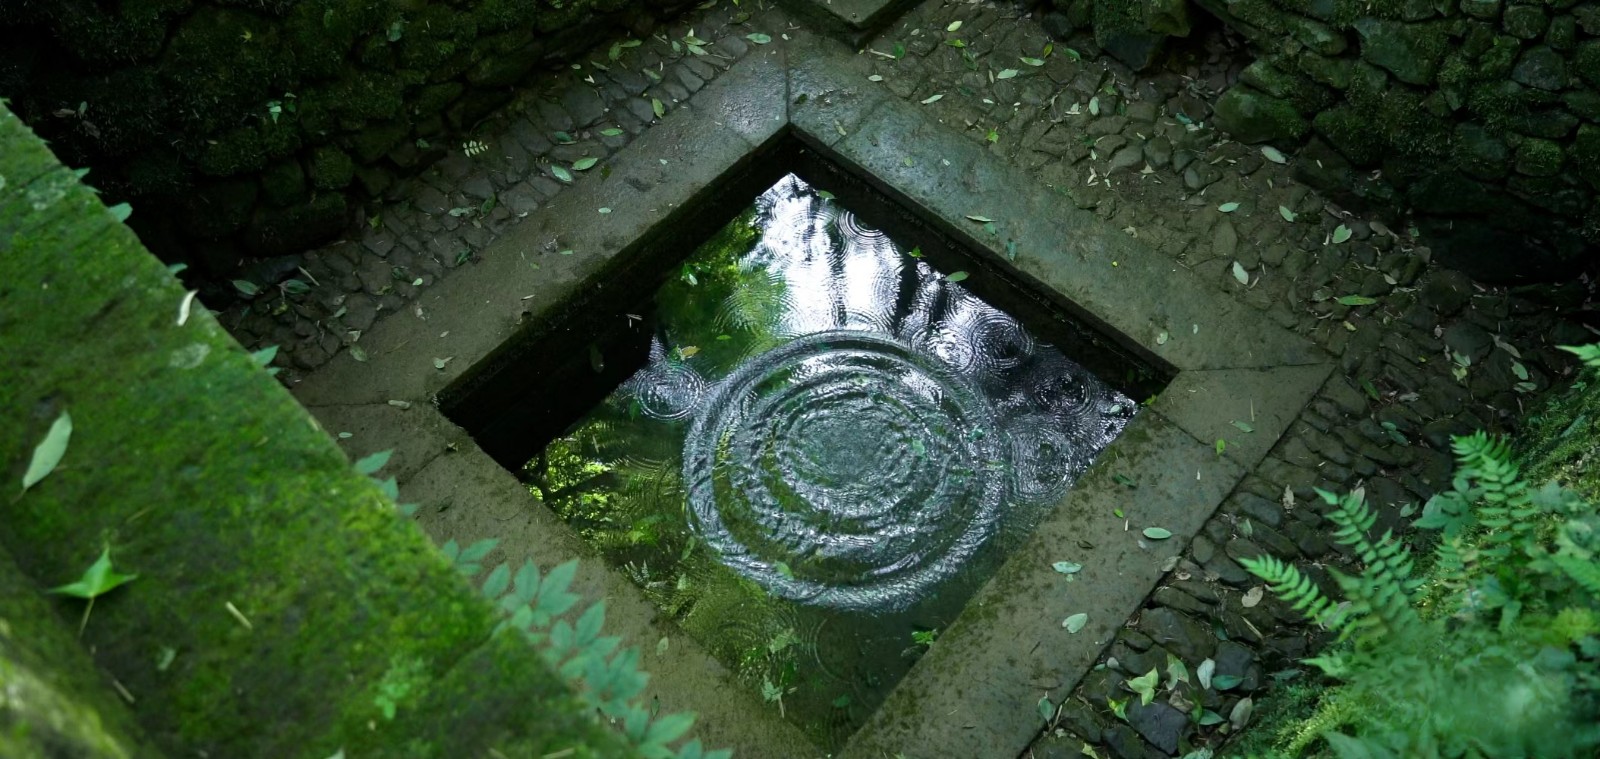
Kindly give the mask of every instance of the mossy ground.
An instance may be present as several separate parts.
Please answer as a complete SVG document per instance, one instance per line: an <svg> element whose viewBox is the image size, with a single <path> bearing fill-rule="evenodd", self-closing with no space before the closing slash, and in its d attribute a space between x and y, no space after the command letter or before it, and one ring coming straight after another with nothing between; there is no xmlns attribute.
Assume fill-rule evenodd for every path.
<svg viewBox="0 0 1600 759"><path fill-rule="evenodd" d="M62 410L70 410L76 426L65 458L46 481L0 507L0 540L34 582L46 587L75 579L106 544L120 569L140 578L99 601L82 639L97 663L138 700L140 724L154 746L172 755L271 756L474 756L514 747L519 757L574 749L576 755L623 755L612 737L581 712L569 690L518 640L489 638L495 613L449 566L419 530L400 519L372 482L356 474L331 439L198 305L182 326L176 322L185 295L176 280L10 112L0 108L0 345L5 345L9 377L0 387L0 409L13 423L0 442L0 459L19 478L33 445ZM412 662L416 681L387 719L378 696L396 661ZM175 652L168 666L157 666L164 650Z"/></svg>

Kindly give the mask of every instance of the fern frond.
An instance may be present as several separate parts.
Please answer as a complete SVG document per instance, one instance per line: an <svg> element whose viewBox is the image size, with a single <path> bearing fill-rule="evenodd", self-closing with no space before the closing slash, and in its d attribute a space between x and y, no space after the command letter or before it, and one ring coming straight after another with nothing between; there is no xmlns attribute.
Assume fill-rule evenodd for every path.
<svg viewBox="0 0 1600 759"><path fill-rule="evenodd" d="M1343 627L1346 618L1341 609L1330 599L1324 595L1316 584L1294 566L1268 555L1255 558L1245 558L1240 560L1245 569L1266 582L1274 593L1309 620L1318 624L1331 631L1337 631Z"/></svg>
<svg viewBox="0 0 1600 759"><path fill-rule="evenodd" d="M1568 554L1556 554L1549 557L1551 561L1568 577L1589 593L1600 596L1600 562Z"/></svg>
<svg viewBox="0 0 1600 759"><path fill-rule="evenodd" d="M1600 368L1600 343L1578 346L1556 346L1563 350L1575 354L1585 365L1591 368Z"/></svg>

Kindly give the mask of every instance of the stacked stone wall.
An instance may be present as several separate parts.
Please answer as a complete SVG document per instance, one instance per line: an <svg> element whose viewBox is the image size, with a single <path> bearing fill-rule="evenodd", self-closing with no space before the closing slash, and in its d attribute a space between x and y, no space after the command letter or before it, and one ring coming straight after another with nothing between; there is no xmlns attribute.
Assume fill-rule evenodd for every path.
<svg viewBox="0 0 1600 759"><path fill-rule="evenodd" d="M147 245L164 258L200 264L212 274L227 275L243 260L298 253L341 233L357 218L362 199L384 196L398 178L422 169L472 137L475 125L511 97L514 85L534 70L565 61L623 27L642 37L680 4L679 0L155 0L21 0L0 6L0 95L72 165L92 167L95 185L111 200L129 200L143 212L131 222Z"/></svg>
<svg viewBox="0 0 1600 759"><path fill-rule="evenodd" d="M1270 143L1298 155L1295 177L1345 204L1385 215L1394 223L1408 216L1443 261L1485 281L1555 280L1593 266L1600 233L1600 4L1565 0L1196 0L1192 9L1175 0L1056 0L1055 17L1067 30L1091 24L1097 44L1136 70L1155 65L1168 38L1187 35L1194 15L1208 13L1248 40L1256 58L1215 103L1215 125L1244 143Z"/></svg>

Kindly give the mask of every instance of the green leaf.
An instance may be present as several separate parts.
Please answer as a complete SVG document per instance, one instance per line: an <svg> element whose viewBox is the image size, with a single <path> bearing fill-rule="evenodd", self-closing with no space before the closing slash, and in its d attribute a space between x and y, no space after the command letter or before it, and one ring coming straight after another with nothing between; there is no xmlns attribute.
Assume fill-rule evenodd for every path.
<svg viewBox="0 0 1600 759"><path fill-rule="evenodd" d="M968 214L966 218L975 222L982 223L990 223L994 220L985 216Z"/></svg>
<svg viewBox="0 0 1600 759"><path fill-rule="evenodd" d="M1219 691L1225 691L1231 689L1243 681L1241 677L1233 675L1216 675L1212 677L1212 684L1215 689Z"/></svg>
<svg viewBox="0 0 1600 759"><path fill-rule="evenodd" d="M1071 634L1075 634L1079 632L1086 626L1088 619L1087 613L1080 612L1068 616L1063 622L1063 627Z"/></svg>
<svg viewBox="0 0 1600 759"><path fill-rule="evenodd" d="M53 472L64 456L72 433L72 422L69 414L64 409L52 424L45 437L35 448L31 460L22 480L22 490L26 491Z"/></svg>
<svg viewBox="0 0 1600 759"><path fill-rule="evenodd" d="M772 40L769 35L757 32L746 35L746 39L756 44L761 45L769 44Z"/></svg>
<svg viewBox="0 0 1600 759"><path fill-rule="evenodd" d="M279 349L278 345L273 345L251 353L252 360L259 366L266 367L275 359Z"/></svg>
<svg viewBox="0 0 1600 759"><path fill-rule="evenodd" d="M945 278L950 282L955 283L963 281L968 278L968 273L964 271L958 271L950 274Z"/></svg>
<svg viewBox="0 0 1600 759"><path fill-rule="evenodd" d="M1229 201L1231 202L1226 202L1218 206L1218 211L1225 213L1232 213L1240 207L1240 203Z"/></svg>
<svg viewBox="0 0 1600 759"><path fill-rule="evenodd" d="M1345 224L1339 224L1333 232L1331 239L1334 244L1341 244L1352 238L1352 232Z"/></svg>
<svg viewBox="0 0 1600 759"><path fill-rule="evenodd" d="M664 744L669 743L683 736L693 725L695 718L692 713L684 712L679 712L659 717L651 723L645 735L643 743L655 743Z"/></svg>
<svg viewBox="0 0 1600 759"><path fill-rule="evenodd" d="M236 290L247 297L253 297L259 292L259 288L255 283L245 280L232 280L232 283Z"/></svg>
<svg viewBox="0 0 1600 759"><path fill-rule="evenodd" d="M1015 77L1020 72L1015 69L1004 69L996 74L996 79L1003 80Z"/></svg>
<svg viewBox="0 0 1600 759"><path fill-rule="evenodd" d="M1215 450L1217 455L1220 456L1225 452L1226 446L1226 439L1218 438L1215 443Z"/></svg>
<svg viewBox="0 0 1600 759"><path fill-rule="evenodd" d="M1125 683L1128 688L1140 696L1141 705L1149 705L1153 700L1155 693L1155 689L1159 681L1159 670L1153 667L1147 674L1127 680Z"/></svg>
<svg viewBox="0 0 1600 759"><path fill-rule="evenodd" d="M659 119L664 117L665 107L661 101L657 98L651 98L651 104L652 110L656 117Z"/></svg>
<svg viewBox="0 0 1600 759"><path fill-rule="evenodd" d="M1202 726L1210 726L1222 723L1224 719L1221 715L1213 711L1207 710L1203 710L1198 722Z"/></svg>
<svg viewBox="0 0 1600 759"><path fill-rule="evenodd" d="M1287 159L1280 151L1273 147L1269 146L1261 146L1260 151L1265 158L1270 161L1279 164L1287 164Z"/></svg>
<svg viewBox="0 0 1600 759"><path fill-rule="evenodd" d="M578 171L585 171L594 166L597 162L597 158L593 157L585 157L573 162L572 169Z"/></svg>
<svg viewBox="0 0 1600 759"><path fill-rule="evenodd" d="M1279 205L1279 212L1283 219L1289 222L1294 222L1297 218L1297 214L1285 206Z"/></svg>
<svg viewBox="0 0 1600 759"><path fill-rule="evenodd" d="M109 546L106 546L97 560L86 569L77 581L51 589L47 592L89 600L96 598L120 586L137 578L138 574L122 574L114 570L109 554Z"/></svg>
<svg viewBox="0 0 1600 759"><path fill-rule="evenodd" d="M624 134L623 130L614 127L601 130L600 134L603 136L614 137Z"/></svg>
<svg viewBox="0 0 1600 759"><path fill-rule="evenodd" d="M1250 277L1248 273L1238 261L1234 261L1232 265L1232 277L1242 285L1248 285L1250 281Z"/></svg>
<svg viewBox="0 0 1600 759"><path fill-rule="evenodd" d="M372 475L386 465L391 457L393 450L383 450L357 460L354 465L355 470L362 475Z"/></svg>
<svg viewBox="0 0 1600 759"><path fill-rule="evenodd" d="M1054 715L1055 707L1048 698L1048 694L1041 697L1037 703L1037 708L1041 718L1048 721Z"/></svg>
<svg viewBox="0 0 1600 759"><path fill-rule="evenodd" d="M915 258L922 258L922 253L919 247L914 247L906 254L910 257Z"/></svg>
<svg viewBox="0 0 1600 759"><path fill-rule="evenodd" d="M560 165L552 165L550 168L553 176L562 182L569 184L573 182L573 178L570 172Z"/></svg>
<svg viewBox="0 0 1600 759"><path fill-rule="evenodd" d="M1164 540L1172 537L1172 533L1168 530L1160 527L1148 527L1141 532L1144 536L1153 540Z"/></svg>
<svg viewBox="0 0 1600 759"><path fill-rule="evenodd" d="M1253 426L1245 422L1236 420L1231 422L1232 426L1246 433L1250 433L1254 432Z"/></svg>
<svg viewBox="0 0 1600 759"><path fill-rule="evenodd" d="M920 101L923 104L931 104L940 100L945 96L941 93L930 96Z"/></svg>
<svg viewBox="0 0 1600 759"><path fill-rule="evenodd" d="M121 203L111 206L107 209L118 222L125 222L131 214L131 206L127 203Z"/></svg>
<svg viewBox="0 0 1600 759"><path fill-rule="evenodd" d="M1038 58L1022 57L1019 60L1024 64L1035 67L1041 67L1045 64L1043 60Z"/></svg>
<svg viewBox="0 0 1600 759"><path fill-rule="evenodd" d="M1065 575L1071 575L1077 573L1082 570L1082 565L1074 562L1066 561L1059 561L1052 564L1053 569L1058 572Z"/></svg>
<svg viewBox="0 0 1600 759"><path fill-rule="evenodd" d="M559 144L572 144L577 141L568 133L564 131L556 131L553 133L554 141Z"/></svg>
<svg viewBox="0 0 1600 759"><path fill-rule="evenodd" d="M1356 295L1346 295L1335 299L1338 303L1348 306L1356 306L1371 305L1377 303L1375 299L1368 297Z"/></svg>
<svg viewBox="0 0 1600 759"><path fill-rule="evenodd" d="M955 20L950 23L946 28L946 32L954 32L958 31L961 27L963 22L960 20Z"/></svg>

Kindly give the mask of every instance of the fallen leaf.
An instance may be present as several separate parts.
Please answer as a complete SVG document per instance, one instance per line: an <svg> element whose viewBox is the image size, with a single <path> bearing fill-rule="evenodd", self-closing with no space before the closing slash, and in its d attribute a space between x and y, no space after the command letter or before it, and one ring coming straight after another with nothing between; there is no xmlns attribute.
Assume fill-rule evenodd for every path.
<svg viewBox="0 0 1600 759"><path fill-rule="evenodd" d="M551 171L552 175L563 183L572 183L573 179L572 175L564 167L557 165L551 165Z"/></svg>
<svg viewBox="0 0 1600 759"><path fill-rule="evenodd" d="M1223 213L1231 213L1238 209L1240 205L1239 203L1230 201L1222 204L1218 206L1218 210Z"/></svg>
<svg viewBox="0 0 1600 759"><path fill-rule="evenodd" d="M1250 280L1249 274L1238 261L1234 261L1232 265L1232 275L1241 285L1248 285Z"/></svg>
<svg viewBox="0 0 1600 759"><path fill-rule="evenodd" d="M1229 715L1229 721L1232 727L1235 732L1241 730L1248 724L1253 713L1253 701L1250 697L1246 697L1235 704Z"/></svg>
<svg viewBox="0 0 1600 759"><path fill-rule="evenodd" d="M1269 146L1262 146L1260 149L1261 154L1269 161L1279 164L1286 164L1287 159L1280 151L1273 147Z"/></svg>
<svg viewBox="0 0 1600 759"><path fill-rule="evenodd" d="M954 32L958 31L961 27L963 22L960 20L955 20L950 23L946 28L946 32Z"/></svg>
<svg viewBox="0 0 1600 759"><path fill-rule="evenodd" d="M752 42L759 45L764 45L771 42L771 37L766 34L757 32L746 35L746 38Z"/></svg>
<svg viewBox="0 0 1600 759"><path fill-rule="evenodd" d="M1202 689L1207 689L1211 687L1212 677L1215 671L1215 660L1208 658L1202 662L1197 666L1195 674L1197 682Z"/></svg>
<svg viewBox="0 0 1600 759"><path fill-rule="evenodd" d="M597 158L593 157L586 157L575 161L572 165L572 169L578 171L584 171L594 166L597 162Z"/></svg>
<svg viewBox="0 0 1600 759"><path fill-rule="evenodd" d="M652 98L651 101L652 111L658 119L664 117L665 108L662 102L657 98Z"/></svg>
<svg viewBox="0 0 1600 759"><path fill-rule="evenodd" d="M881 75L873 74L868 77L868 80L874 82L881 82L885 80Z"/></svg>
<svg viewBox="0 0 1600 759"><path fill-rule="evenodd" d="M992 219L988 217L980 215L974 215L968 214L966 218L973 221L981 223L988 223L992 222Z"/></svg>
<svg viewBox="0 0 1600 759"><path fill-rule="evenodd" d="M63 458L69 443L73 427L70 416L64 409L52 424L45 437L35 448L31 459L22 480L22 490L26 491L53 472Z"/></svg>
<svg viewBox="0 0 1600 759"><path fill-rule="evenodd" d="M1020 61L1025 64L1035 67L1042 67L1044 64L1044 60L1037 58L1025 57L1021 57Z"/></svg>
<svg viewBox="0 0 1600 759"><path fill-rule="evenodd" d="M1264 597L1264 586L1255 586L1245 593L1241 598L1241 605L1246 608L1252 608L1258 605Z"/></svg>
<svg viewBox="0 0 1600 759"><path fill-rule="evenodd" d="M1015 69L1004 69L996 74L996 78L1002 80L1013 78L1020 72Z"/></svg>
<svg viewBox="0 0 1600 759"><path fill-rule="evenodd" d="M181 301L179 311L176 322L176 326L183 326L189 318L194 300L198 294L199 290L192 290L187 292Z"/></svg>
<svg viewBox="0 0 1600 759"><path fill-rule="evenodd" d="M931 96L920 101L922 105L923 104L931 104L938 101L942 99L944 95L941 93L939 94L935 94Z"/></svg>
<svg viewBox="0 0 1600 759"><path fill-rule="evenodd" d="M1297 218L1297 214L1285 206L1279 205L1279 214L1288 222L1294 222Z"/></svg>
<svg viewBox="0 0 1600 759"><path fill-rule="evenodd" d="M1037 704L1038 712L1043 719L1048 720L1053 716L1055 709L1047 695L1041 697Z"/></svg>
<svg viewBox="0 0 1600 759"><path fill-rule="evenodd" d="M1341 244L1352 238L1352 232L1344 223L1337 226L1332 234L1332 242L1335 244Z"/></svg>
<svg viewBox="0 0 1600 759"><path fill-rule="evenodd" d="M1074 574L1082 570L1082 565L1074 562L1066 561L1059 561L1052 564L1053 569L1058 572L1067 575Z"/></svg>
<svg viewBox="0 0 1600 759"><path fill-rule="evenodd" d="M1071 614L1063 621L1062 626L1071 634L1075 634L1082 630L1087 624L1088 617L1087 613L1080 613Z"/></svg>
<svg viewBox="0 0 1600 759"><path fill-rule="evenodd" d="M1370 305L1378 302L1374 299L1369 297L1356 295L1346 295L1336 299L1338 303L1348 306L1355 306Z"/></svg>
<svg viewBox="0 0 1600 759"><path fill-rule="evenodd" d="M964 281L968 278L968 273L964 271L959 271L949 274L946 278L947 280L953 283Z"/></svg>
<svg viewBox="0 0 1600 759"><path fill-rule="evenodd" d="M1141 532L1144 536L1153 540L1164 540L1172 537L1172 533L1168 530L1160 527L1148 527Z"/></svg>
<svg viewBox="0 0 1600 759"><path fill-rule="evenodd" d="M620 136L625 132L618 128L608 128L601 131L600 134L604 136Z"/></svg>

